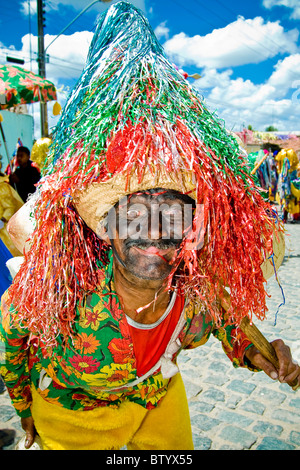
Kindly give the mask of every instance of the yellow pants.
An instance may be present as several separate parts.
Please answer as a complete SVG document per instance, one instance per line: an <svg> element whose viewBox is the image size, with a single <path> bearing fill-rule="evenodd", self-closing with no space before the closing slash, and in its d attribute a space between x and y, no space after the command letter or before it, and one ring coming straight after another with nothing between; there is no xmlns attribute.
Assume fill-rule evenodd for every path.
<svg viewBox="0 0 300 470"><path fill-rule="evenodd" d="M41 438L44 450L100 450L119 449L126 445L128 450L193 450L193 444L188 405L183 382L179 372L171 380L167 394L156 408L152 410L147 410L138 404L127 401L121 404L119 408L100 407L94 410L80 411L68 410L46 401L33 389L33 395L32 414L37 431Z"/></svg>

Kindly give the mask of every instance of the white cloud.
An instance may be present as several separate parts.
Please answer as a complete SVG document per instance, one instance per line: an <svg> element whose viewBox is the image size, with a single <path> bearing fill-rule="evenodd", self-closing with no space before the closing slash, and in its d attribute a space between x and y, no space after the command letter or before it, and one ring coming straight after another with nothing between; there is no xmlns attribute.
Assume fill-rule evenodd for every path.
<svg viewBox="0 0 300 470"><path fill-rule="evenodd" d="M275 86L282 94L287 92L292 86L293 89L293 83L300 79L300 54L295 54L287 57L277 63L275 67L275 70L272 74L269 80L270 84Z"/></svg>
<svg viewBox="0 0 300 470"><path fill-rule="evenodd" d="M47 64L47 72L49 76L58 77L71 77L78 77L86 61L89 48L93 35L93 33L88 31L79 31L81 32L76 32L71 35L62 35L56 39L46 52L49 56L49 64ZM45 39L45 48L55 37L46 34Z"/></svg>
<svg viewBox="0 0 300 470"><path fill-rule="evenodd" d="M223 101L242 108L247 108L251 110L255 110L257 106L274 97L275 88L268 84L256 85L249 80L243 80L241 77L230 81L226 87L217 86L213 88L209 96L212 99L221 103Z"/></svg>
<svg viewBox="0 0 300 470"><path fill-rule="evenodd" d="M211 111L216 111L220 118L224 120L227 127L239 130L241 126L251 124L257 129L264 130L267 126L272 124L281 129L299 129L300 101L300 80L296 81L300 74L300 55L297 43L299 32L295 29L286 32L278 21L274 22L265 22L260 16L253 19L246 19L239 17L235 22L204 36L197 35L190 38L183 32L174 36L165 42L164 47L170 59L182 67L192 65L201 69L201 79L194 82L194 85L205 98L206 103ZM233 67L253 63L259 63L279 55L289 55L282 60L279 60L264 83L256 84L249 79L239 78L233 78Z"/></svg>
<svg viewBox="0 0 300 470"><path fill-rule="evenodd" d="M198 87L202 90L208 89L216 87L225 88L229 86L230 82L230 77L233 73L233 69L228 69L219 73L216 68L205 68L201 73L201 80L193 83L197 89Z"/></svg>
<svg viewBox="0 0 300 470"><path fill-rule="evenodd" d="M270 9L276 6L283 6L292 9L292 12L290 18L295 19L300 19L300 5L299 0L263 0L263 6L268 9Z"/></svg>
<svg viewBox="0 0 300 470"><path fill-rule="evenodd" d="M279 22L264 22L263 18L259 17L252 19L246 19L240 16L236 21L223 28L213 30L212 32L204 36L197 35L190 37L183 32L175 35L164 43L164 48L169 57L180 66L189 65L194 65L198 67L227 68L252 63L258 63L278 54L293 53L297 51L297 43L299 32L295 29L286 32Z"/></svg>
<svg viewBox="0 0 300 470"><path fill-rule="evenodd" d="M254 109L231 103L225 103L221 105L207 98L207 104L210 110L215 109L219 117L224 120L226 126L229 130L240 131L245 126L251 125L255 130L264 131L268 125L272 125L281 131L299 130L299 124L300 102L294 103L290 100L286 99L282 100L268 100L262 103L257 103L257 105L252 107Z"/></svg>
<svg viewBox="0 0 300 470"><path fill-rule="evenodd" d="M32 0L26 1L26 0L22 2L21 1L21 6L20 10L21 12L24 16L28 16L30 12L31 15L37 14L37 2L36 0Z"/></svg>
<svg viewBox="0 0 300 470"><path fill-rule="evenodd" d="M154 32L158 40L160 40L163 38L168 39L169 37L169 29L166 25L166 21L160 24L155 28Z"/></svg>
<svg viewBox="0 0 300 470"><path fill-rule="evenodd" d="M49 55L49 63L46 64L46 76L51 80L57 81L66 78L75 78L79 77L85 63L90 43L94 33L87 31L82 31L80 32L76 32L71 35L62 35L58 37L46 34L45 37L45 49L54 38L55 40L51 46L46 50L46 54ZM31 66L32 66L34 72L37 72L37 37L28 34L22 37L22 50L23 56L29 58L31 53L34 59ZM24 65L29 67L29 61Z"/></svg>
<svg viewBox="0 0 300 470"><path fill-rule="evenodd" d="M263 130L271 124L281 130L299 129L300 101L300 80L293 81L288 79L290 70L296 71L300 64L300 54L296 54L278 62L268 80L262 84L255 84L250 80L245 80L241 78L231 79L232 69L220 72L214 69L204 69L200 80L196 81L194 85L204 97L209 109L216 112L225 122L227 128L239 131L243 125L251 124L256 130Z"/></svg>

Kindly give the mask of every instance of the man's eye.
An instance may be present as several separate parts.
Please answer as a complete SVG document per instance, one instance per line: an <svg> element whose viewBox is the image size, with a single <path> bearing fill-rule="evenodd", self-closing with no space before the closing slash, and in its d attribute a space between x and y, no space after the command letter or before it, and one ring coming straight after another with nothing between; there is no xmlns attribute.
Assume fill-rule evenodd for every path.
<svg viewBox="0 0 300 470"><path fill-rule="evenodd" d="M134 219L140 216L141 215L141 211L133 209L129 209L127 212L127 217L130 219Z"/></svg>
<svg viewBox="0 0 300 470"><path fill-rule="evenodd" d="M182 210L177 208L171 208L163 211L163 215L168 217L181 218L182 216Z"/></svg>

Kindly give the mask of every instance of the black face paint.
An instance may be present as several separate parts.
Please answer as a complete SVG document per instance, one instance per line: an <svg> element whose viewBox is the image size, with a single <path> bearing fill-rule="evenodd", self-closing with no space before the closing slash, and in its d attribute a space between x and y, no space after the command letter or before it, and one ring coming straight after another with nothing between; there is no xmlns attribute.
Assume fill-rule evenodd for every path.
<svg viewBox="0 0 300 470"><path fill-rule="evenodd" d="M127 265L126 264L120 257L115 247L113 240L111 240L111 244L113 252L114 257L115 257L120 264L126 269L127 269Z"/></svg>
<svg viewBox="0 0 300 470"><path fill-rule="evenodd" d="M118 265L137 277L151 280L165 279L171 271L181 247L185 232L185 224L188 216L192 214L193 208L192 204L188 204L175 194L171 194L166 190L156 191L149 193L143 193L133 194L121 200L108 214L108 234L111 244L115 260Z"/></svg>

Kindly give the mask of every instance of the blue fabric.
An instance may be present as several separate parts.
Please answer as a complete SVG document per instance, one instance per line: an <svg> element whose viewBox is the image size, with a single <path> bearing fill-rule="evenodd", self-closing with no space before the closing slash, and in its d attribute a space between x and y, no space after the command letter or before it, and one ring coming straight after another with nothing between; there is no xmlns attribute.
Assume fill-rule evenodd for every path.
<svg viewBox="0 0 300 470"><path fill-rule="evenodd" d="M11 284L12 280L10 273L6 265L6 261L12 258L12 255L3 242L1 238L0 240L0 261L1 265L0 274L0 296L4 295L3 294Z"/></svg>

